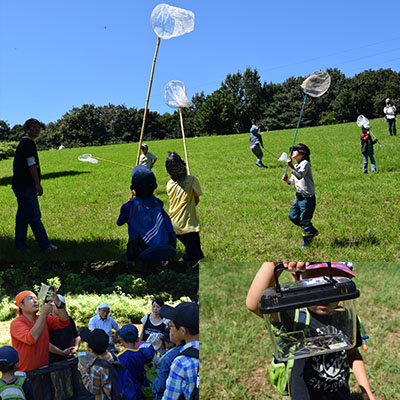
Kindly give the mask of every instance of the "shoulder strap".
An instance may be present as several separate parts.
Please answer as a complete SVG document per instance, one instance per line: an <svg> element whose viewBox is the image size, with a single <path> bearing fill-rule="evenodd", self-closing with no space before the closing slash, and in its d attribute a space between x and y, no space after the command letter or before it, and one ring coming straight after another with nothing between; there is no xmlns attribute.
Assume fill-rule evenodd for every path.
<svg viewBox="0 0 400 400"><path fill-rule="evenodd" d="M190 347L184 350L176 356L187 356L193 358L199 359L199 350L193 347Z"/></svg>

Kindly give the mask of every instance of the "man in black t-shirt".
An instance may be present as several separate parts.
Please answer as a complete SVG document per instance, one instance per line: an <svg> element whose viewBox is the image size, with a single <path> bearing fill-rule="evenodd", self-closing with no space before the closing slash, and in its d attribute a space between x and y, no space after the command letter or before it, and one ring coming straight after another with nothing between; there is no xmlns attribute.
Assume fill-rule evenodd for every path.
<svg viewBox="0 0 400 400"><path fill-rule="evenodd" d="M40 182L41 177L39 160L35 142L34 141L40 136L41 123L36 119L31 118L26 121L24 125L25 136L21 140L17 147L13 165L13 171L12 188L17 199L18 207L16 216L15 239L15 247L17 251L23 252L29 250L26 242L28 225L30 226L40 248L44 250L57 250L57 246L50 243L45 229L41 221L41 214L38 199L43 193L43 189Z"/></svg>

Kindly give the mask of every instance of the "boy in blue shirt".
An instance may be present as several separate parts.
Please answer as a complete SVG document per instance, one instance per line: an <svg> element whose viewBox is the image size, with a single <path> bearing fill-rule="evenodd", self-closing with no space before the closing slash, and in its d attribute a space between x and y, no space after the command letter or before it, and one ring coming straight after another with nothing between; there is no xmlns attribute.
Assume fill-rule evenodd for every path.
<svg viewBox="0 0 400 400"><path fill-rule="evenodd" d="M250 130L251 135L250 138L250 148L251 150L257 158L257 160L256 165L260 167L267 167L262 162L263 153L261 149L262 146L264 149L262 138L260 132L260 124L252 119L252 126Z"/></svg>

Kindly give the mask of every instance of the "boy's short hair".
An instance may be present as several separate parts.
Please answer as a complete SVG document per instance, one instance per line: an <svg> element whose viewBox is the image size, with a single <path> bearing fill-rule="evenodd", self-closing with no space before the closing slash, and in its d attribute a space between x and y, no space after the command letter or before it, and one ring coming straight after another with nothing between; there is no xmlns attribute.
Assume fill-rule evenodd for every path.
<svg viewBox="0 0 400 400"><path fill-rule="evenodd" d="M175 152L169 152L168 156L165 163L166 167L166 169L172 180L177 181L179 181L185 178L187 174L186 165L183 159Z"/></svg>
<svg viewBox="0 0 400 400"><path fill-rule="evenodd" d="M97 354L100 355L104 353L107 349L109 342L109 336L104 330L95 328L91 332L87 327L80 332L80 335L83 341L87 342L88 346Z"/></svg>
<svg viewBox="0 0 400 400"><path fill-rule="evenodd" d="M29 131L32 125L36 123L37 124L41 127L42 127L42 125L39 120L38 120L34 118L29 118L31 119L26 120L23 127L25 132Z"/></svg>
<svg viewBox="0 0 400 400"><path fill-rule="evenodd" d="M149 198L153 195L154 191L157 187L157 183L156 178L153 172L147 167L142 165L138 165L133 168L131 176L131 189L135 191L137 197L142 198Z"/></svg>
<svg viewBox="0 0 400 400"><path fill-rule="evenodd" d="M15 371L17 369L16 365L19 361L19 356L18 352L14 347L7 345L0 347L0 371L3 372Z"/></svg>
<svg viewBox="0 0 400 400"><path fill-rule="evenodd" d="M193 336L199 333L199 306L197 303L189 302L183 302L174 308L165 304L161 309L160 313L162 318L164 318L172 320L178 329L182 326L188 329Z"/></svg>

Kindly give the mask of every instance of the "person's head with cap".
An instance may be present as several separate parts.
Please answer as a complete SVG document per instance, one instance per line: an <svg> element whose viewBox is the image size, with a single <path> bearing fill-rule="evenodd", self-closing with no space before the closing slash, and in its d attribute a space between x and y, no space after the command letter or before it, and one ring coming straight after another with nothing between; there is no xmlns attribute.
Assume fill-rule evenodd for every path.
<svg viewBox="0 0 400 400"><path fill-rule="evenodd" d="M186 344L191 341L197 341L199 334L199 308L198 304L190 302L183 302L175 307L164 305L161 309L161 317L171 320L170 329L170 335L174 336L178 342L183 340Z"/></svg>
<svg viewBox="0 0 400 400"><path fill-rule="evenodd" d="M177 182L181 181L186 178L187 172L186 165L183 159L175 152L170 152L168 155L165 163L167 172L172 180L177 181Z"/></svg>
<svg viewBox="0 0 400 400"><path fill-rule="evenodd" d="M52 310L51 314L57 316L59 315L59 310L53 302L52 305ZM57 295L58 299L60 300L61 304L66 304L65 299L62 295L58 294Z"/></svg>
<svg viewBox="0 0 400 400"><path fill-rule="evenodd" d="M153 195L154 191L157 187L157 183L156 178L153 172L147 167L142 165L138 165L132 169L131 180L131 190L135 191L135 195L139 198L145 198L143 199L149 198Z"/></svg>
<svg viewBox="0 0 400 400"><path fill-rule="evenodd" d="M123 345L127 348L134 348L136 343L138 342L139 334L138 330L135 325L131 324L126 324L120 329L119 334L120 338Z"/></svg>
<svg viewBox="0 0 400 400"><path fill-rule="evenodd" d="M370 126L367 124L365 124L361 127L363 133L364 132L368 132L370 130Z"/></svg>
<svg viewBox="0 0 400 400"><path fill-rule="evenodd" d="M329 276L329 267L327 262L319 262L317 263L311 263L306 266L306 271L302 272L302 278L304 279L322 276ZM341 276L353 279L355 276L352 263L348 262L331 262L332 274L334 276Z"/></svg>
<svg viewBox="0 0 400 400"><path fill-rule="evenodd" d="M148 151L148 145L146 143L142 143L141 146L141 150L143 154L146 154Z"/></svg>
<svg viewBox="0 0 400 400"><path fill-rule="evenodd" d="M109 336L105 331L101 329L96 329L90 330L87 328L83 328L80 333L81 339L87 343L89 349L95 354L100 355L106 352L109 342Z"/></svg>
<svg viewBox="0 0 400 400"><path fill-rule="evenodd" d="M310 150L308 146L304 144L300 143L293 147L293 156L296 160L294 152L298 152L301 156L301 160L306 159L304 160L310 161Z"/></svg>
<svg viewBox="0 0 400 400"><path fill-rule="evenodd" d="M29 290L25 290L18 293L15 298L15 304L18 308L17 312L19 315L28 314L36 314L39 310L39 304L36 294Z"/></svg>
<svg viewBox="0 0 400 400"><path fill-rule="evenodd" d="M389 105L391 102L390 98L387 98L385 101L386 105Z"/></svg>
<svg viewBox="0 0 400 400"><path fill-rule="evenodd" d="M103 302L98 306L96 308L95 313L99 315L99 316L102 320L106 320L108 318L110 311L110 307L108 303Z"/></svg>
<svg viewBox="0 0 400 400"><path fill-rule="evenodd" d="M0 371L4 373L7 372L14 372L18 369L19 359L19 355L17 350L11 346L7 345L0 347Z"/></svg>

